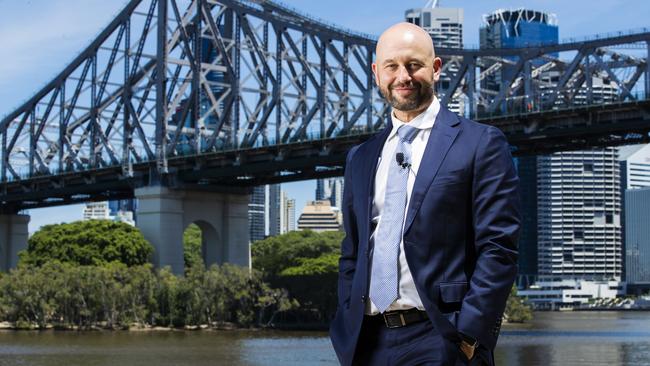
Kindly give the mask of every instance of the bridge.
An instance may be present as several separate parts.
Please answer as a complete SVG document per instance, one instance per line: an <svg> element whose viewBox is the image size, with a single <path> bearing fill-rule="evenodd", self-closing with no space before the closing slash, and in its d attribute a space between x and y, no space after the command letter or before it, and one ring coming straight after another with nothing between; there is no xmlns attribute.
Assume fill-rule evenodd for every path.
<svg viewBox="0 0 650 366"><path fill-rule="evenodd" d="M155 265L171 265L174 271L183 272L182 231L194 221L203 229L205 263L231 262L249 265L247 218L248 194L252 186L341 175L347 150L384 127L390 111L375 87L371 71L376 37L341 28L276 2L261 0L132 0L112 21L65 69L21 106L0 120L1 151L0 180L0 270L15 266L17 252L26 246L28 217L20 210L93 201L137 197L140 202L138 226L156 249ZM585 148L647 142L650 138L650 30L645 29L570 42L515 49L437 49L446 77L436 89L442 103L456 102L462 115L502 128L517 156Z"/></svg>

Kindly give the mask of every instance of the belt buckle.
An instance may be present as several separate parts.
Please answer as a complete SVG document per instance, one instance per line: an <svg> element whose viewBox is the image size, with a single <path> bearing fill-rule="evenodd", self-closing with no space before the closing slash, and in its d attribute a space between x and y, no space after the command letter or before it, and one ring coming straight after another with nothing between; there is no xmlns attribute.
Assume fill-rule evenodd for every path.
<svg viewBox="0 0 650 366"><path fill-rule="evenodd" d="M388 315L393 315L389 313L384 313L383 316L386 326L391 329L393 328L397 328L402 327L406 325L406 321L405 320L402 312L400 312L394 315L399 315L400 324L394 325L389 324Z"/></svg>

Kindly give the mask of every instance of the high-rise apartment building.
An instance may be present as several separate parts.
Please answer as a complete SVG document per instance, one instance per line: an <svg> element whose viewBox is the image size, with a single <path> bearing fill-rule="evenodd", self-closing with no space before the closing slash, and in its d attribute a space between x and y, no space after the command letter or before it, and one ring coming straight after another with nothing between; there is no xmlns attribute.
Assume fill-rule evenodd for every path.
<svg viewBox="0 0 650 366"><path fill-rule="evenodd" d="M620 169L617 147L585 151L565 152L539 157L537 163L538 185L538 275L550 278L599 280L621 280L622 269L621 206Z"/></svg>
<svg viewBox="0 0 650 366"><path fill-rule="evenodd" d="M408 9L405 13L405 21L420 26L430 34L435 48L448 48L463 49L463 18L464 14L462 8L445 8L439 7L439 0L429 0L423 8ZM459 64L454 60L442 57L443 65L448 64L447 68L449 73L443 72L436 86L437 90L441 95L445 95L451 84L452 75L459 71ZM447 107L452 111L460 115L464 115L464 101L461 96L453 96L449 100Z"/></svg>

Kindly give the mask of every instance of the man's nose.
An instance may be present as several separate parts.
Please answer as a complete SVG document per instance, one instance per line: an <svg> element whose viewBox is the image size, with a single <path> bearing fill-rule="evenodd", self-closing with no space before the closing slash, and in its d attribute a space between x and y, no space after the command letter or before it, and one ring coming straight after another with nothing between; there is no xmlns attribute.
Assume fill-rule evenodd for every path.
<svg viewBox="0 0 650 366"><path fill-rule="evenodd" d="M397 78L398 82L403 83L410 82L411 80L411 76L406 66L400 66L398 70L398 73Z"/></svg>

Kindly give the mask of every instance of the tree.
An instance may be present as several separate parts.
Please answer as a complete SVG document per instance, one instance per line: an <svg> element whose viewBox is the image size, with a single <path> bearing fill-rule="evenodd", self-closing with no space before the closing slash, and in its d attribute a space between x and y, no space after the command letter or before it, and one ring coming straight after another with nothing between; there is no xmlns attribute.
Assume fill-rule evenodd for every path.
<svg viewBox="0 0 650 366"><path fill-rule="evenodd" d="M153 247L144 237L138 229L127 224L105 220L89 220L62 224L46 225L29 238L27 250L19 253L21 265L41 266L45 263L54 260L81 265L92 265L101 266L113 262L119 262L129 266L139 265L147 263L153 251Z"/></svg>
<svg viewBox="0 0 650 366"><path fill-rule="evenodd" d="M336 310L337 294L338 261L340 254L340 244L345 233L339 232L317 232L307 230L291 232L283 235L268 238L254 243L251 249L253 258L253 268L262 271L264 278L274 287L287 289L291 297L301 303L300 311L294 315L301 323L312 322L326 323Z"/></svg>
<svg viewBox="0 0 650 366"><path fill-rule="evenodd" d="M204 266L202 254L202 233L200 227L195 224L190 224L186 229L183 234L184 260L186 270L187 269L194 267L198 265Z"/></svg>
<svg viewBox="0 0 650 366"><path fill-rule="evenodd" d="M281 272L287 268L302 265L301 259L310 258L317 258L325 254L340 253L340 244L343 238L344 234L338 231L324 232L320 233L309 230L303 231L294 231L281 235L264 239L253 243L251 248L253 267L263 272L264 276L273 278L279 276Z"/></svg>
<svg viewBox="0 0 650 366"><path fill-rule="evenodd" d="M519 323L523 323L529 321L533 318L532 310L530 306L524 303L523 299L517 295L517 290L516 285L513 285L508 299L506 305L505 313L505 317L508 322Z"/></svg>

